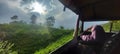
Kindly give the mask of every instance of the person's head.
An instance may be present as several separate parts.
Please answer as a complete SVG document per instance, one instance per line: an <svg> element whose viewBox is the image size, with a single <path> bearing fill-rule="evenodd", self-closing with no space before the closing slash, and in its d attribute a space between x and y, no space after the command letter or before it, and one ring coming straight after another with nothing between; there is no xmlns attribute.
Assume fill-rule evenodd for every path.
<svg viewBox="0 0 120 54"><path fill-rule="evenodd" d="M95 30L104 31L103 27L100 25L96 25L91 27L93 28L90 30L94 31Z"/></svg>
<svg viewBox="0 0 120 54"><path fill-rule="evenodd" d="M101 31L105 32L102 26L101 25L97 25L96 28L97 29Z"/></svg>

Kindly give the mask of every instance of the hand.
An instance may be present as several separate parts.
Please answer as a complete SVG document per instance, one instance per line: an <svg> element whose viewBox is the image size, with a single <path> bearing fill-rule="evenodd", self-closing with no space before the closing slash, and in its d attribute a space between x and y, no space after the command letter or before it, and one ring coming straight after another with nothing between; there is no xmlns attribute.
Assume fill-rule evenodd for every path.
<svg viewBox="0 0 120 54"><path fill-rule="evenodd" d="M84 31L86 31L91 30L93 26L90 27Z"/></svg>

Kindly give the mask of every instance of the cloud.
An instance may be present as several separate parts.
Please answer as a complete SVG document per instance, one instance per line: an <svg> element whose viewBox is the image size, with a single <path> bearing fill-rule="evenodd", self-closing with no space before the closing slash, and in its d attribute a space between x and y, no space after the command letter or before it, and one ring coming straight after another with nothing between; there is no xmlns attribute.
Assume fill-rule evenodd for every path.
<svg viewBox="0 0 120 54"><path fill-rule="evenodd" d="M11 9L21 9L24 13L25 11L25 10L21 8L21 4L22 0L0 0L0 3L5 5Z"/></svg>
<svg viewBox="0 0 120 54"><path fill-rule="evenodd" d="M54 16L56 20L55 26L57 27L62 26L66 27L67 28L73 28L76 20L77 18L77 17L72 11L68 10L66 12L62 12L64 11L62 10L64 6L57 0L0 0L0 23L8 22L11 21L10 17L12 17L14 15L19 15L17 16L21 19L20 20L30 21L30 17L33 13L34 14L38 16L38 18L37 22L40 23L44 23L46 18L52 16ZM29 8L30 5L34 2L36 1L39 2L41 5L41 3L47 7L48 14L44 15L45 16L38 14L37 14L34 12L30 12L32 8Z"/></svg>
<svg viewBox="0 0 120 54"><path fill-rule="evenodd" d="M28 13L26 13L20 8L20 4L21 0L0 0L0 23L7 23L11 21L10 17L12 17L14 15L18 15L19 19L20 20L24 19L25 21L29 21L28 18L30 17L26 14Z"/></svg>
<svg viewBox="0 0 120 54"><path fill-rule="evenodd" d="M54 0L50 1L55 3L52 3L53 8L52 9L49 13L51 14L48 14L48 16L53 15L55 17L56 21L55 25L56 27L63 26L66 28L74 28L76 22L77 16L77 15L70 10L68 8L64 13L63 10L64 6L57 0Z"/></svg>
<svg viewBox="0 0 120 54"><path fill-rule="evenodd" d="M37 22L40 23L44 23L46 18L51 17L49 16L54 16L56 20L55 23L55 27L64 26L66 28L74 28L75 26L76 21L78 16L70 10L68 8L64 13L63 10L64 6L57 0L0 0L0 23L10 22L11 21L10 17L12 17L14 15L18 15L19 19L22 20L29 22L30 22L30 16L34 14L37 15L38 19ZM33 2L37 2L44 5L45 7L46 5L47 14L45 15L38 14L37 12L31 12L32 8L30 7L32 3L35 3ZM91 24L92 26L92 23Z"/></svg>
<svg viewBox="0 0 120 54"><path fill-rule="evenodd" d="M23 0L22 3L26 3L23 6L27 6L27 7L31 4L36 1L39 2L40 4L42 4L47 7L46 8L48 13L46 15L40 15L40 17L39 16L37 21L39 23L39 22L42 22L42 23L45 22L45 19L51 16L54 16L56 20L56 22L55 25L56 27L63 26L67 28L69 27L69 28L73 28L75 24L77 18L77 15L71 11L67 9L67 11L66 12L63 12L63 8L64 6L58 0L35 0L33 1L33 0L28 1L28 0ZM28 5L28 6L27 6ZM29 8L28 8L29 9ZM67 25L67 26L66 26Z"/></svg>

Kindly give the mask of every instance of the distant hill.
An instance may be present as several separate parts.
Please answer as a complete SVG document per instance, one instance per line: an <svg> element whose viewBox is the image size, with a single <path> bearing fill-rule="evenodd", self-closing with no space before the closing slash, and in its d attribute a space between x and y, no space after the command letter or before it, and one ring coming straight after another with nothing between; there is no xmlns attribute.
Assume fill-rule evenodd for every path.
<svg viewBox="0 0 120 54"><path fill-rule="evenodd" d="M51 52L59 47L63 45L70 40L71 40L72 36L73 30L65 29L63 28L65 27L61 28L48 27L40 25L24 24L14 23L10 23L12 24L0 24L0 37L2 37L2 40L6 40L10 42L10 43L14 43L14 47L11 49L17 51L18 53L19 54L29 54L38 53L42 54L40 53L45 54Z"/></svg>
<svg viewBox="0 0 120 54"><path fill-rule="evenodd" d="M113 26L112 31L120 31L120 21L110 21L113 22ZM110 29L110 22L109 22L105 24L103 24L103 26L105 30L105 31L109 31Z"/></svg>

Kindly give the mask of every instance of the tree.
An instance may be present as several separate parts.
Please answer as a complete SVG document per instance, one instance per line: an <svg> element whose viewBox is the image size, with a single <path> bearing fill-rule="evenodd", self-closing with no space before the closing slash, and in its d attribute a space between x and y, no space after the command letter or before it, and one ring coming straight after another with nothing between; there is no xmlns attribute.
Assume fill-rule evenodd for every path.
<svg viewBox="0 0 120 54"><path fill-rule="evenodd" d="M19 16L15 15L10 18L13 20L17 20L19 18L17 17Z"/></svg>
<svg viewBox="0 0 120 54"><path fill-rule="evenodd" d="M18 19L18 17L19 16L15 15L11 17L11 20L14 20L10 23L16 23Z"/></svg>
<svg viewBox="0 0 120 54"><path fill-rule="evenodd" d="M60 26L60 29L64 29L64 27L62 26Z"/></svg>
<svg viewBox="0 0 120 54"><path fill-rule="evenodd" d="M20 19L19 24L26 24L26 22L22 20L21 21Z"/></svg>
<svg viewBox="0 0 120 54"><path fill-rule="evenodd" d="M48 27L53 27L55 22L55 20L54 16L50 16L52 17L48 17L46 20L46 23Z"/></svg>
<svg viewBox="0 0 120 54"><path fill-rule="evenodd" d="M32 15L31 18L31 24L36 24L37 16L36 15Z"/></svg>

